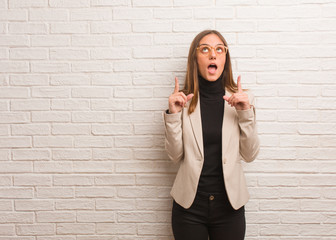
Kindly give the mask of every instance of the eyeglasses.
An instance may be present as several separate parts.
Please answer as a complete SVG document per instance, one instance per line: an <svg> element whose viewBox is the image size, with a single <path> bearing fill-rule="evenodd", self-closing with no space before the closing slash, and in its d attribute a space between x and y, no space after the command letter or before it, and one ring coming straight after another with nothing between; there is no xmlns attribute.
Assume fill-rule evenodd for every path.
<svg viewBox="0 0 336 240"><path fill-rule="evenodd" d="M214 47L213 47L209 45L205 44L203 45L202 45L196 48L196 49L200 51L201 54L207 56L205 55L209 55L211 54L211 50L213 49L217 56L218 55L226 54L228 50L228 47L227 47L223 45L218 45Z"/></svg>

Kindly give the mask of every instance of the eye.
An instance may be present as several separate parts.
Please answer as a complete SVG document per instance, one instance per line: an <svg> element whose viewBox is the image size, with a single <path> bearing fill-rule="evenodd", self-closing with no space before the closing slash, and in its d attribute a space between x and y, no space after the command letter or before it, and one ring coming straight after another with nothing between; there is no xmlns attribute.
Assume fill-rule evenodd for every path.
<svg viewBox="0 0 336 240"><path fill-rule="evenodd" d="M204 53L208 53L210 50L208 46L205 46L201 48L201 52Z"/></svg>
<svg viewBox="0 0 336 240"><path fill-rule="evenodd" d="M217 47L216 48L216 52L219 53L223 53L224 51L224 47L219 46Z"/></svg>

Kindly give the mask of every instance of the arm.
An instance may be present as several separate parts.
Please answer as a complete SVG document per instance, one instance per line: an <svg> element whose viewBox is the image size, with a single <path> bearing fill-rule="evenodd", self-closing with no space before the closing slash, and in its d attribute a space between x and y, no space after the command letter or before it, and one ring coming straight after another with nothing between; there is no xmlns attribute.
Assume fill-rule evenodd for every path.
<svg viewBox="0 0 336 240"><path fill-rule="evenodd" d="M250 109L246 110L237 110L238 118L238 122L240 129L240 133L239 148L240 154L244 160L244 161L249 162L253 161L256 157L258 154L260 148L259 139L257 135L256 121L256 117L254 103L254 98L252 94L249 94L249 98L251 103Z"/></svg>
<svg viewBox="0 0 336 240"><path fill-rule="evenodd" d="M165 148L170 159L172 161L175 163L179 162L183 157L183 150L182 129L182 111L179 112L174 114L169 114L166 112L164 113L165 133Z"/></svg>

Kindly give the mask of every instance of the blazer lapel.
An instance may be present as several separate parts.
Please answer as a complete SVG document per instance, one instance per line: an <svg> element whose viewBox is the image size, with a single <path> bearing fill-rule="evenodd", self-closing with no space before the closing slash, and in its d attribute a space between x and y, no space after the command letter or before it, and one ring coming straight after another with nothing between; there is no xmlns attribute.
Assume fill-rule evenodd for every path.
<svg viewBox="0 0 336 240"><path fill-rule="evenodd" d="M192 112L189 116L193 132L200 151L202 157L204 157L203 146L203 145L202 126L200 108L200 99L198 99L196 107L193 113Z"/></svg>
<svg viewBox="0 0 336 240"><path fill-rule="evenodd" d="M223 122L222 131L222 154L223 158L224 158L226 150L228 146L229 141L231 136L236 112L235 108L230 106L227 102L227 101L223 100L225 101ZM225 96L231 97L230 96L232 95L226 88Z"/></svg>

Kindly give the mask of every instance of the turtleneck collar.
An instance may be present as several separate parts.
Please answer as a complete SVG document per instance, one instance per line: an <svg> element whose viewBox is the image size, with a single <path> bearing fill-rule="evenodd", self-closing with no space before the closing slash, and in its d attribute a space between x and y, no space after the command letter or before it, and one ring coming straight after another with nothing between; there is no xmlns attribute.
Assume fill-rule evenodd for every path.
<svg viewBox="0 0 336 240"><path fill-rule="evenodd" d="M222 75L215 81L209 81L203 78L202 76L198 75L199 83L199 88L200 96L205 98L214 99L222 99L225 93L225 90L223 89L222 80L221 82Z"/></svg>

